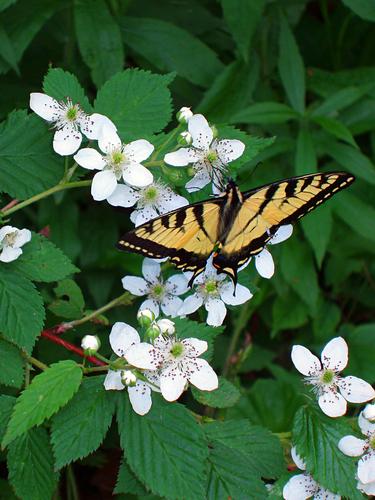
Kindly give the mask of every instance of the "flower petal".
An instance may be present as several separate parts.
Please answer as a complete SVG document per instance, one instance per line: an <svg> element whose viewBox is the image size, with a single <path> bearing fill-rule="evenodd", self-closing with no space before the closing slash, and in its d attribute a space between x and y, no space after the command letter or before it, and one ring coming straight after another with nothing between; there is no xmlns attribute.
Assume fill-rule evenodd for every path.
<svg viewBox="0 0 375 500"><path fill-rule="evenodd" d="M53 142L53 148L55 152L62 156L72 155L77 151L80 146L82 140L82 136L80 132L74 129L74 127L68 124L62 128L56 131L54 135Z"/></svg>
<svg viewBox="0 0 375 500"><path fill-rule="evenodd" d="M361 482L362 481L358 481L357 486L358 489L369 496L373 495L374 497L375 495L375 481L366 484Z"/></svg>
<svg viewBox="0 0 375 500"><path fill-rule="evenodd" d="M300 345L295 345L292 349L291 357L292 361L296 368L299 372L306 376L310 376L315 374L321 370L321 364L319 360L316 356L312 354L310 350Z"/></svg>
<svg viewBox="0 0 375 500"><path fill-rule="evenodd" d="M186 356L195 358L199 356L203 353L208 350L208 345L206 341L191 337L192 338L186 338L181 341L181 342L185 347L185 352Z"/></svg>
<svg viewBox="0 0 375 500"><path fill-rule="evenodd" d="M272 256L270 252L265 248L264 248L259 254L255 255L255 265L259 275L265 278L269 279L273 276L275 268Z"/></svg>
<svg viewBox="0 0 375 500"><path fill-rule="evenodd" d="M188 315L193 313L199 309L202 306L203 302L203 298L202 296L195 293L186 298L183 303L179 311L180 316L184 315Z"/></svg>
<svg viewBox="0 0 375 500"><path fill-rule="evenodd" d="M114 133L118 130L115 125L107 116L97 113L92 113L94 114L88 116L88 119L85 123L81 124L81 129L87 138L91 140L97 140L106 132Z"/></svg>
<svg viewBox="0 0 375 500"><path fill-rule="evenodd" d="M60 112L60 107L57 101L53 98L45 94L41 93L30 93L30 101L29 105L32 110L37 114L44 119L48 121L55 121L58 119Z"/></svg>
<svg viewBox="0 0 375 500"><path fill-rule="evenodd" d="M158 217L158 212L151 206L145 206L144 208L135 210L131 213L130 218L131 220L135 225L137 227L142 224L154 218Z"/></svg>
<svg viewBox="0 0 375 500"><path fill-rule="evenodd" d="M110 126L108 124L104 124L101 128L101 132L99 136L98 143L100 150L107 154L111 153L114 149L120 149L122 146L122 142L115 130Z"/></svg>
<svg viewBox="0 0 375 500"><path fill-rule="evenodd" d="M160 311L159 305L157 301L154 299L150 298L146 300L140 305L139 310L140 311L147 309L154 313L155 318L158 318Z"/></svg>
<svg viewBox="0 0 375 500"><path fill-rule="evenodd" d="M190 163L193 163L197 161L201 158L201 154L192 148L181 148L173 152L167 153L164 157L164 162L170 165L177 167L186 166Z"/></svg>
<svg viewBox="0 0 375 500"><path fill-rule="evenodd" d="M371 453L367 453L360 459L358 463L357 474L360 481L365 484L370 483L375 481L375 453L372 451Z"/></svg>
<svg viewBox="0 0 375 500"><path fill-rule="evenodd" d="M188 372L188 381L200 390L210 391L214 390L218 388L218 378L215 372L206 360L198 358L190 361L188 360L185 361L189 368Z"/></svg>
<svg viewBox="0 0 375 500"><path fill-rule="evenodd" d="M146 257L143 261L142 266L142 273L145 278L149 283L153 283L154 284L159 283L159 279L161 271L161 267L159 262L155 262L155 260Z"/></svg>
<svg viewBox="0 0 375 500"><path fill-rule="evenodd" d="M104 170L96 173L93 178L91 188L91 192L93 199L97 201L101 201L109 197L115 190L117 186L117 180L115 175L112 171L108 170Z"/></svg>
<svg viewBox="0 0 375 500"><path fill-rule="evenodd" d="M176 296L170 294L166 294L161 301L160 305L163 312L166 316L176 317L183 303L182 299Z"/></svg>
<svg viewBox="0 0 375 500"><path fill-rule="evenodd" d="M185 275L181 273L180 274L176 274L170 277L166 280L166 288L168 292L173 294L175 295L179 295L183 294L187 292L189 288L188 285L188 281Z"/></svg>
<svg viewBox="0 0 375 500"><path fill-rule="evenodd" d="M241 284L237 284L235 289L232 281L224 282L220 287L220 296L224 303L231 305L239 305L244 303L251 299L253 295L251 294L250 290Z"/></svg>
<svg viewBox="0 0 375 500"><path fill-rule="evenodd" d="M281 243L287 239L292 235L293 231L293 225L289 224L288 225L284 225L279 227L279 228L272 237L269 241L268 244L272 244L272 245Z"/></svg>
<svg viewBox="0 0 375 500"><path fill-rule="evenodd" d="M359 416L358 419L358 424L363 434L367 436L371 436L373 433L375 436L375 422L371 421L364 417L365 411L362 411Z"/></svg>
<svg viewBox="0 0 375 500"><path fill-rule="evenodd" d="M107 199L108 203L113 206L130 207L137 203L140 196L138 192L133 189L129 186L122 184L117 184L117 185L114 191Z"/></svg>
<svg viewBox="0 0 375 500"><path fill-rule="evenodd" d="M234 139L234 140L225 139L218 142L216 146L216 150L218 154L221 161L226 164L239 158L243 153L245 149L245 144L239 140Z"/></svg>
<svg viewBox="0 0 375 500"><path fill-rule="evenodd" d="M124 152L127 158L129 158L136 163L140 163L145 160L151 155L154 150L154 146L148 141L143 139L139 139L128 144L124 148Z"/></svg>
<svg viewBox="0 0 375 500"><path fill-rule="evenodd" d="M83 148L78 151L76 155L74 155L74 160L82 167L91 170L102 170L106 164L106 163L102 156L99 152L92 148Z"/></svg>
<svg viewBox="0 0 375 500"><path fill-rule="evenodd" d="M126 353L125 357L128 362L132 365L138 368L151 370L155 370L159 368L160 364L164 361L161 351L150 344L145 342L142 342L129 348Z"/></svg>
<svg viewBox="0 0 375 500"><path fill-rule="evenodd" d="M11 233L19 231L18 230L18 228L8 225L4 226L0 229L0 243L5 237L5 236Z"/></svg>
<svg viewBox="0 0 375 500"><path fill-rule="evenodd" d="M0 252L0 261L3 262L11 262L17 259L22 253L22 249L8 246L5 246Z"/></svg>
<svg viewBox="0 0 375 500"><path fill-rule="evenodd" d="M286 500L304 500L314 495L318 488L318 485L311 475L305 473L303 474L295 475L286 483L283 489L283 498Z"/></svg>
<svg viewBox="0 0 375 500"><path fill-rule="evenodd" d="M375 397L375 392L373 388L370 384L363 380L357 377L353 376L348 376L338 381L338 386L339 384L341 394L345 397L346 400L352 403L362 403L370 400Z"/></svg>
<svg viewBox="0 0 375 500"><path fill-rule="evenodd" d="M306 465L302 458L298 454L295 446L292 446L291 451L291 455L293 460L297 467L301 470L306 470Z"/></svg>
<svg viewBox="0 0 375 500"><path fill-rule="evenodd" d="M319 489L318 490L315 494L313 498L313 500L341 500L341 496L333 493L319 485Z"/></svg>
<svg viewBox="0 0 375 500"><path fill-rule="evenodd" d="M128 389L129 399L133 409L136 413L140 415L144 415L148 413L152 406L151 391L150 387L146 383L142 381L137 381L136 386L129 386Z"/></svg>
<svg viewBox="0 0 375 500"><path fill-rule="evenodd" d="M158 208L161 214L164 213L180 208L189 204L188 200L185 198L172 192L173 194L169 196L171 197L165 198L161 198L158 202Z"/></svg>
<svg viewBox="0 0 375 500"><path fill-rule="evenodd" d="M138 163L131 163L126 166L123 171L123 177L124 181L132 186L139 187L143 187L147 186L153 182L153 175L147 168L142 165Z"/></svg>
<svg viewBox="0 0 375 500"><path fill-rule="evenodd" d="M124 389L124 385L122 384L121 377L121 371L117 371L110 370L109 369L104 381L104 386L106 390L122 390Z"/></svg>
<svg viewBox="0 0 375 500"><path fill-rule="evenodd" d="M133 345L139 344L140 338L138 332L131 326L125 323L121 322L116 322L113 326L110 333L109 337L109 341L113 351L120 357L123 357L128 349Z"/></svg>
<svg viewBox="0 0 375 500"><path fill-rule="evenodd" d="M213 133L206 119L203 115L199 114L195 114L189 119L188 126L188 130L191 135L193 140L192 145L197 148L204 150L208 150L211 143L213 139Z"/></svg>
<svg viewBox="0 0 375 500"><path fill-rule="evenodd" d="M172 364L169 368L163 370L160 377L160 389L163 396L167 401L173 401L177 400L185 389L186 381L186 377L184 373L180 370L176 364Z"/></svg>
<svg viewBox="0 0 375 500"><path fill-rule="evenodd" d="M354 457L361 456L365 452L366 448L366 441L361 439L356 438L355 436L347 435L340 439L338 446L341 452L348 456Z"/></svg>
<svg viewBox="0 0 375 500"><path fill-rule="evenodd" d="M127 290L134 295L138 296L142 296L147 294L149 290L149 284L142 277L132 276L126 276L120 281L122 281L122 285L125 290Z"/></svg>
<svg viewBox="0 0 375 500"><path fill-rule="evenodd" d="M346 401L343 396L339 393L331 389L327 389L318 399L318 403L322 411L328 416L333 418L341 416L345 414L347 409L347 405Z"/></svg>
<svg viewBox="0 0 375 500"><path fill-rule="evenodd" d="M205 302L205 307L208 313L207 319L206 321L208 325L213 326L218 326L222 325L226 315L227 311L224 303L221 299L215 298L210 298Z"/></svg>
<svg viewBox="0 0 375 500"><path fill-rule="evenodd" d="M201 189L207 185L211 180L211 178L206 168L202 168L197 171L197 172L192 179L185 184L185 187L189 193L197 191Z"/></svg>
<svg viewBox="0 0 375 500"><path fill-rule="evenodd" d="M348 347L346 341L341 337L337 337L331 340L324 348L321 354L321 360L324 368L333 370L338 373L344 369L348 362Z"/></svg>
<svg viewBox="0 0 375 500"><path fill-rule="evenodd" d="M15 238L13 246L18 248L22 246L30 241L32 236L31 231L27 229L20 229L22 230L18 230L16 235Z"/></svg>

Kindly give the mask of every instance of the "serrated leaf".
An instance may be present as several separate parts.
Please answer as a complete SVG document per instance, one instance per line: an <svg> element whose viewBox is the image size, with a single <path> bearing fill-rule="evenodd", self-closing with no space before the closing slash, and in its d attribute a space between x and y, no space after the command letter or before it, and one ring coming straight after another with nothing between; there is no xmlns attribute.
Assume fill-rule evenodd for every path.
<svg viewBox="0 0 375 500"><path fill-rule="evenodd" d="M230 117L229 123L262 124L276 124L283 123L298 118L299 114L288 105L276 102L258 102L242 109Z"/></svg>
<svg viewBox="0 0 375 500"><path fill-rule="evenodd" d="M44 500L52 498L54 492L57 487L58 475L54 470L53 463L53 457L49 439L48 432L43 428L31 429L22 436L19 437L10 444L7 457L7 462L9 473L9 480L19 498L30 500Z"/></svg>
<svg viewBox="0 0 375 500"><path fill-rule="evenodd" d="M320 267L329 245L333 224L332 213L331 206L327 204L319 208L319 210L315 211L308 216L302 219L301 223L303 231L311 246L314 252L315 258L318 265Z"/></svg>
<svg viewBox="0 0 375 500"><path fill-rule="evenodd" d="M65 100L68 96L72 101L74 103L78 103L84 111L88 112L92 109L84 90L78 80L76 76L60 68L50 68L44 78L43 83L43 89L46 94L58 100Z"/></svg>
<svg viewBox="0 0 375 500"><path fill-rule="evenodd" d="M80 287L71 279L67 279L58 283L58 285L53 289L58 299L52 302L48 307L55 315L68 319L72 319L82 317L85 303Z"/></svg>
<svg viewBox="0 0 375 500"><path fill-rule="evenodd" d="M233 406L240 398L241 394L237 387L223 377L219 377L219 386L217 390L211 391L202 391L192 386L192 392L195 399L202 404L210 407L217 408L225 408Z"/></svg>
<svg viewBox="0 0 375 500"><path fill-rule="evenodd" d="M3 264L0 268L0 301L3 313L0 316L0 329L5 337L30 353L37 337L40 333L43 327L45 315L42 298L33 285L28 279L9 269Z"/></svg>
<svg viewBox="0 0 375 500"><path fill-rule="evenodd" d="M148 71L129 69L117 74L104 84L99 91L95 103L95 111L106 115L117 125L119 134L123 140L128 141L160 132L170 120L172 111L170 93L168 86L173 79L173 75L155 75Z"/></svg>
<svg viewBox="0 0 375 500"><path fill-rule="evenodd" d="M298 454L304 459L307 467L307 471L311 473L317 482L332 492L337 493L354 500L363 498L356 487L355 472L355 464L353 460L345 455L339 450L338 445L339 440L345 435L352 434L350 427L341 420L332 419L324 415L319 409L311 407L304 406L296 413L293 428L293 444L296 446Z"/></svg>
<svg viewBox="0 0 375 500"><path fill-rule="evenodd" d="M17 399L15 397L2 394L0 397L0 441L2 440L5 434L7 426L11 416L15 404Z"/></svg>
<svg viewBox="0 0 375 500"><path fill-rule="evenodd" d="M223 332L225 327L212 327L207 325L203 323L199 323L189 319L174 318L173 320L175 324L176 329L176 333L179 338L185 338L194 337L203 340L207 341L208 345L207 351L200 356L207 360L211 360L213 353L213 346L216 336Z"/></svg>
<svg viewBox="0 0 375 500"><path fill-rule="evenodd" d="M122 19L121 24L125 44L130 46L134 51L149 61L159 70L163 72L174 71L180 76L197 85L208 87L216 76L223 69L223 65L214 51L189 32L176 25L163 20L140 17L135 18L127 16Z"/></svg>
<svg viewBox="0 0 375 500"><path fill-rule="evenodd" d="M44 121L35 114L27 115L26 111L16 111L10 114L6 122L2 124L0 138L0 190L20 200L30 197L55 185L61 180L63 173L63 160L53 152L51 145L53 135Z"/></svg>
<svg viewBox="0 0 375 500"><path fill-rule="evenodd" d="M97 87L100 87L105 81L116 73L122 70L124 62L124 55L123 46L120 29L112 16L108 7L104 0L75 0L74 5L74 15L75 27L78 45L83 59L91 70L92 78Z"/></svg>
<svg viewBox="0 0 375 500"><path fill-rule="evenodd" d="M31 428L39 425L44 421L49 418L68 402L79 388L82 377L82 369L78 364L71 360L64 360L53 364L46 370L42 373L34 377L31 383L22 393L18 398L2 444L3 448Z"/></svg>
<svg viewBox="0 0 375 500"><path fill-rule="evenodd" d="M64 254L62 251L46 238L41 235L34 233L30 242L24 246L22 255L15 261L9 264L9 268L17 271L29 279L34 281L49 282L57 281L62 279L69 275L79 271Z"/></svg>
<svg viewBox="0 0 375 500"><path fill-rule="evenodd" d="M24 360L18 348L14 345L0 338L0 383L11 387L20 388L22 385L24 377Z"/></svg>
<svg viewBox="0 0 375 500"><path fill-rule="evenodd" d="M143 496L147 495L147 491L140 481L136 477L128 465L125 459L123 459L120 466L118 474L115 488L113 492L115 494L124 494L129 493L135 495Z"/></svg>
<svg viewBox="0 0 375 500"><path fill-rule="evenodd" d="M155 494L172 499L188 498L192 500L204 499L205 483L205 468L208 452L202 429L187 409L178 403L169 404L161 400L153 393L153 406L149 413L141 417L134 413L128 400L122 393L119 399L117 418L119 428L121 445L125 453L128 464L139 479L146 484Z"/></svg>
<svg viewBox="0 0 375 500"><path fill-rule="evenodd" d="M104 380L104 376L95 376L84 380L78 391L69 403L53 418L52 425L52 440L53 450L56 460L56 467L59 469L73 461L86 456L96 450L100 445L104 439L112 420L112 416L115 409L115 401L112 394L105 390L103 384Z"/></svg>

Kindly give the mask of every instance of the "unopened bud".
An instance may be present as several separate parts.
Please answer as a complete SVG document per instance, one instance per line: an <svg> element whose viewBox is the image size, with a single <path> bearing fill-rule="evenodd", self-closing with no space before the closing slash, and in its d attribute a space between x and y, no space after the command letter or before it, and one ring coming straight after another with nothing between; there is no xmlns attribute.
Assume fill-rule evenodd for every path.
<svg viewBox="0 0 375 500"><path fill-rule="evenodd" d="M176 117L179 123L187 123L189 120L193 115L193 114L190 108L188 107L183 107L177 112Z"/></svg>
<svg viewBox="0 0 375 500"><path fill-rule="evenodd" d="M137 381L137 378L133 372L129 370L124 370L126 371L121 372L121 380L123 385L128 386L135 386Z"/></svg>
<svg viewBox="0 0 375 500"><path fill-rule="evenodd" d="M137 318L138 322L142 327L147 328L152 324L155 319L155 315L154 314L151 310L147 309L143 309L143 310L138 311Z"/></svg>
<svg viewBox="0 0 375 500"><path fill-rule="evenodd" d="M362 413L365 418L370 421L375 421L375 404L367 404L365 408Z"/></svg>
<svg viewBox="0 0 375 500"><path fill-rule="evenodd" d="M152 341L154 340L160 335L161 331L161 330L157 323L153 323L146 331L145 336Z"/></svg>
<svg viewBox="0 0 375 500"><path fill-rule="evenodd" d="M210 127L213 134L213 137L214 139L218 137L218 131L216 126L214 125L210 126Z"/></svg>
<svg viewBox="0 0 375 500"><path fill-rule="evenodd" d="M193 140L191 135L188 131L184 131L179 134L177 141L179 145L186 146L191 145Z"/></svg>
<svg viewBox="0 0 375 500"><path fill-rule="evenodd" d="M157 321L157 325L158 325L162 334L164 334L173 335L175 332L175 326L174 322L168 319L161 319Z"/></svg>
<svg viewBox="0 0 375 500"><path fill-rule="evenodd" d="M99 349L101 345L99 338L96 336L90 335L86 335L82 338L81 345L81 346L84 351L86 355L92 355L96 353Z"/></svg>

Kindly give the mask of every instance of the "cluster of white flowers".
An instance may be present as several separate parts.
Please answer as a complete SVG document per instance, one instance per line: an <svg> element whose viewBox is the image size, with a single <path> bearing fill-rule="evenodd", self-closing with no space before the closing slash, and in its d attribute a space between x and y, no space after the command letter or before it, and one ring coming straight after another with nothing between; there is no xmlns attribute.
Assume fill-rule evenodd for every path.
<svg viewBox="0 0 375 500"><path fill-rule="evenodd" d="M22 229L20 230L15 227L9 225L5 225L0 230L0 261L6 263L12 262L18 258L22 253L22 249L21 247L31 240L31 232L27 229Z"/></svg>
<svg viewBox="0 0 375 500"><path fill-rule="evenodd" d="M207 342L194 338L179 339L175 332L175 327L172 321L164 319L153 322L154 314L146 308L140 316L141 322L148 318L150 324L145 335L150 338L150 342L142 342L136 329L125 323L117 322L112 328L109 338L112 350L128 364L116 370L110 369L104 382L106 390L121 390L127 387L130 401L135 412L141 415L147 414L152 405L151 390L160 392L167 401L176 401L187 387L189 383L202 390L211 391L218 387L218 377L206 360L199 358L208 348ZM152 335L147 335L149 330Z"/></svg>

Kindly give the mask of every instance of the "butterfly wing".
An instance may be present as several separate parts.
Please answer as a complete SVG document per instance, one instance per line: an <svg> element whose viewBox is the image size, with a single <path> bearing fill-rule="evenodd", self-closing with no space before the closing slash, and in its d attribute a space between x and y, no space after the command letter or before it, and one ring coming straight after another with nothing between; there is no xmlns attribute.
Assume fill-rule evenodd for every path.
<svg viewBox="0 0 375 500"><path fill-rule="evenodd" d="M230 275L235 280L238 267L245 263L251 256L260 253L272 236L280 226L293 222L305 215L341 189L345 188L355 180L351 174L340 172L326 174L312 174L288 179L275 183L244 193L244 201L223 243L219 254L215 255L213 263L217 269Z"/></svg>

